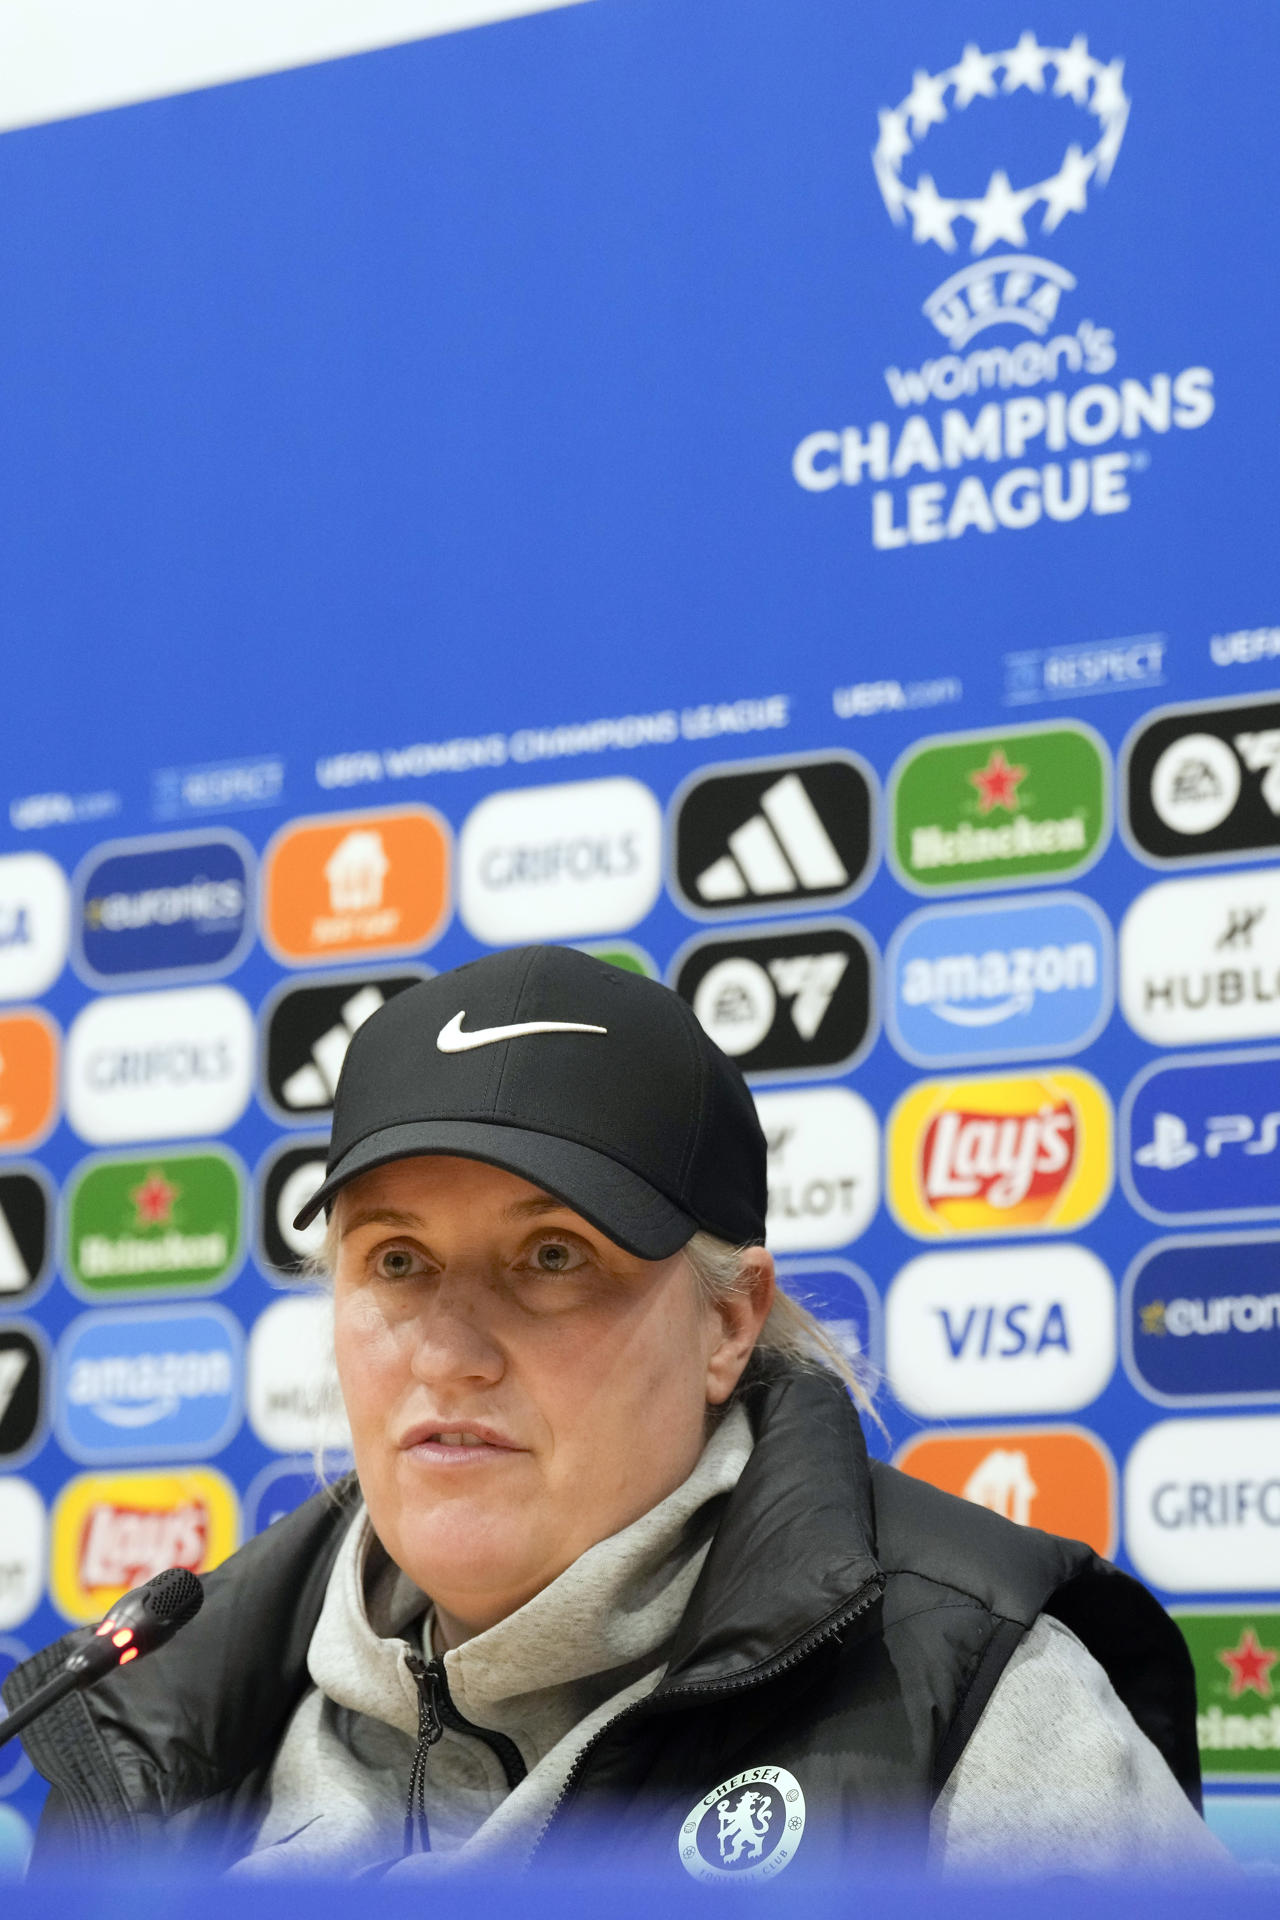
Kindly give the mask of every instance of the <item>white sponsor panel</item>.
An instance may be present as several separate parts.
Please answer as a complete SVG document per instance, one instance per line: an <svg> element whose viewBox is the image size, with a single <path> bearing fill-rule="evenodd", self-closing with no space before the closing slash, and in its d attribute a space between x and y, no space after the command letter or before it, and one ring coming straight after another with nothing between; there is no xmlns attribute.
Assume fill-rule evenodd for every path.
<svg viewBox="0 0 1280 1920"><path fill-rule="evenodd" d="M46 1510L37 1490L24 1479L7 1475L0 1479L0 1630L7 1630L23 1623L35 1609L43 1591L46 1556Z"/></svg>
<svg viewBox="0 0 1280 1920"><path fill-rule="evenodd" d="M44 993L59 976L68 957L70 928L70 888L64 872L54 860L42 853L31 852L0 857L0 1000L33 999Z"/></svg>
<svg viewBox="0 0 1280 1920"><path fill-rule="evenodd" d="M1280 1034L1280 870L1272 869L1164 880L1141 893L1124 918L1120 939L1120 1000L1126 1019L1140 1035L1158 1045L1241 1040Z"/></svg>
<svg viewBox="0 0 1280 1920"><path fill-rule="evenodd" d="M1280 1571L1280 1414L1172 1419L1155 1424L1140 1437L1126 1463L1124 1477L1125 1538L1129 1554L1140 1577L1167 1592L1259 1593L1274 1590Z"/></svg>
<svg viewBox="0 0 1280 1920"><path fill-rule="evenodd" d="M98 1145L219 1134L231 1127L245 1110L253 1085L254 1023L249 1007L238 993L222 985L105 997L90 1003L76 1018L68 1036L66 1051L66 1106L70 1123L84 1139Z"/></svg>
<svg viewBox="0 0 1280 1920"><path fill-rule="evenodd" d="M350 1449L350 1437L340 1396L333 1354L332 1304L327 1297L295 1297L272 1302L258 1318L250 1334L247 1369L247 1417L252 1430L263 1444L282 1454Z"/></svg>
<svg viewBox="0 0 1280 1920"><path fill-rule="evenodd" d="M1116 1294L1110 1275L1096 1256L1082 1248L1064 1245L938 1252L919 1256L900 1271L889 1290L886 1311L888 1373L896 1396L913 1411L930 1419L1075 1411L1095 1400L1112 1376L1116 1359Z"/></svg>
<svg viewBox="0 0 1280 1920"><path fill-rule="evenodd" d="M645 917L657 900L662 876L662 815L653 793L634 778L618 777L498 793L485 799L469 814L459 841L459 911L470 934L491 946L566 939L625 931Z"/></svg>
<svg viewBox="0 0 1280 1920"><path fill-rule="evenodd" d="M767 1141L769 1198L766 1239L777 1254L842 1247L858 1237L871 1222L880 1200L880 1137L877 1117L866 1101L846 1087L757 1094L755 1103Z"/></svg>

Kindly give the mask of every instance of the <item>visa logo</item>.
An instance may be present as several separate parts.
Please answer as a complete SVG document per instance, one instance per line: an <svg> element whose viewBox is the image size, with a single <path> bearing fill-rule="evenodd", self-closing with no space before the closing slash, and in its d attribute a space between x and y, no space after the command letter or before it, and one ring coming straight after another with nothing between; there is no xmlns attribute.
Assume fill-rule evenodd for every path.
<svg viewBox="0 0 1280 1920"><path fill-rule="evenodd" d="M1093 1402L1109 1381L1116 1362L1116 1295L1111 1277L1100 1260L1085 1248L1070 1244L929 1252L909 1262L892 1281L886 1301L886 1369L894 1394L908 1410L930 1419L977 1418L1074 1411Z"/></svg>
<svg viewBox="0 0 1280 1920"><path fill-rule="evenodd" d="M951 1357L957 1361L970 1354L980 1358L1012 1359L1025 1354L1036 1356L1055 1346L1068 1354L1072 1348L1063 1304L1056 1299L1045 1308L1024 1300L1000 1307L995 1305L971 1306L963 1314L943 1306L936 1310Z"/></svg>

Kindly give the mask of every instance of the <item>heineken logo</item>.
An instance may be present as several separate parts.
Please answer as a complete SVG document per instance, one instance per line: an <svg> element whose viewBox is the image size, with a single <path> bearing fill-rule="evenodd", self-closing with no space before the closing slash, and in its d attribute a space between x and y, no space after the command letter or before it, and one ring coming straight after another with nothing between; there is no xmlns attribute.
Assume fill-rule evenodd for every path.
<svg viewBox="0 0 1280 1920"><path fill-rule="evenodd" d="M1175 1616L1190 1649L1196 1673L1198 1714L1197 1727L1202 1769L1206 1779L1280 1778L1280 1610L1263 1609L1251 1612L1179 1611Z"/></svg>
<svg viewBox="0 0 1280 1920"><path fill-rule="evenodd" d="M940 736L911 749L900 762L892 784L890 850L901 879L920 892L981 886L1005 886L1048 876L1061 877L1083 871L1100 853L1107 828L1107 770L1101 745L1091 732L1076 725L1053 725L1006 734Z"/></svg>
<svg viewBox="0 0 1280 1920"><path fill-rule="evenodd" d="M68 1264L73 1284L90 1296L207 1291L225 1282L238 1262L242 1240L241 1178L235 1162L222 1150L147 1158L110 1158L89 1163L73 1184L69 1207Z"/></svg>

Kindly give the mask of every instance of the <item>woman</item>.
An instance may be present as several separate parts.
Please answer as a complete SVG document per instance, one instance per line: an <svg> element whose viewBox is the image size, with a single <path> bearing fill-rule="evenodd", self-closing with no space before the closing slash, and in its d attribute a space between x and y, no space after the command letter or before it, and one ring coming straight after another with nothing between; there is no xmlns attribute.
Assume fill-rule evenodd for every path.
<svg viewBox="0 0 1280 1920"><path fill-rule="evenodd" d="M1021 1528L868 1461L843 1364L811 1318L777 1291L764 1240L766 1148L746 1084L674 993L570 950L537 948L492 956L403 992L359 1030L338 1091L326 1180L298 1225L326 1207L338 1377L352 1430L356 1479L271 1528L209 1577L201 1616L146 1664L65 1703L32 1728L27 1745L54 1787L40 1842L87 1858L143 1846L212 1848L231 1872L425 1873L465 1862L560 1863L601 1842L611 1864L719 1880L850 1860L886 1843L947 1869L1038 1870L1213 1864L1223 1855L1198 1819L1193 1683L1179 1635L1149 1594L1081 1546ZM11 1675L5 1694L15 1704L61 1656L65 1643Z"/></svg>

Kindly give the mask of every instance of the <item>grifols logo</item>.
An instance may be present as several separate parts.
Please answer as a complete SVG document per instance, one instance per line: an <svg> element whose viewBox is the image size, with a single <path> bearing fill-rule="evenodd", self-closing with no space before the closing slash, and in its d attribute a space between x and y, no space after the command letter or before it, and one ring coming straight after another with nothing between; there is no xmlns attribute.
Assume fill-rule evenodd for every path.
<svg viewBox="0 0 1280 1920"><path fill-rule="evenodd" d="M889 1194L891 1206L906 1229L923 1237L1064 1230L1092 1216L1105 1198L1111 1179L1111 1125L1105 1094L1088 1075L1066 1070L1033 1076L927 1082L909 1091L891 1117L889 1139Z"/></svg>

